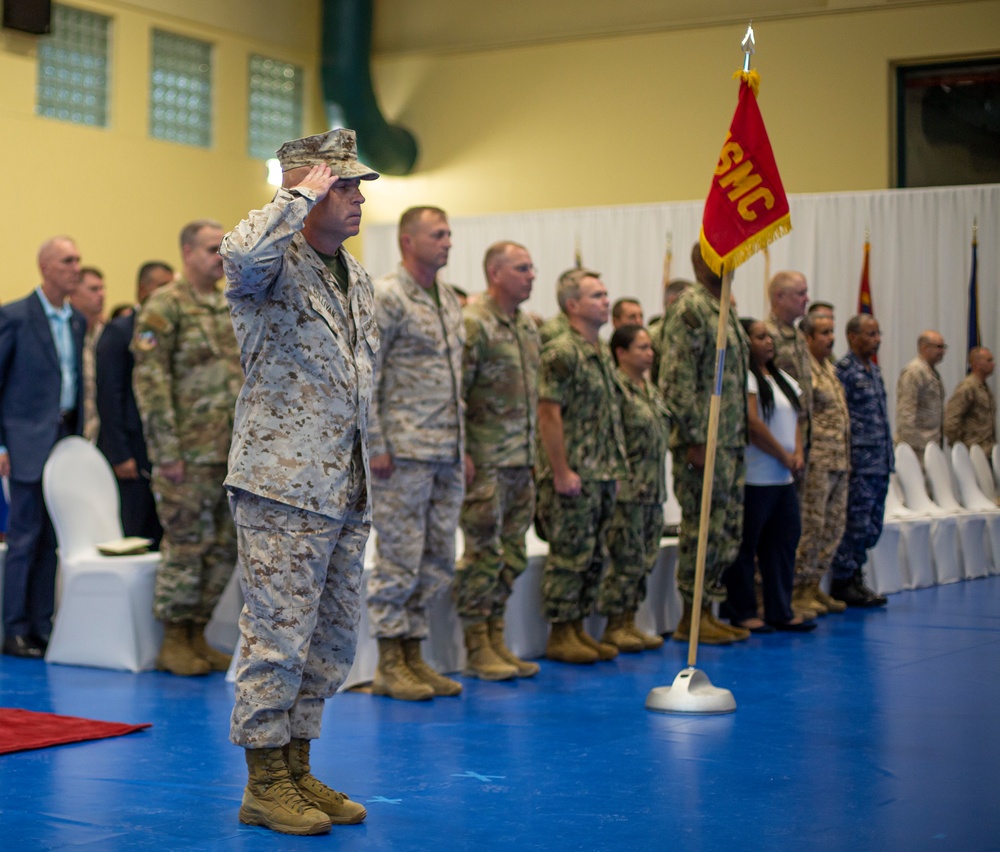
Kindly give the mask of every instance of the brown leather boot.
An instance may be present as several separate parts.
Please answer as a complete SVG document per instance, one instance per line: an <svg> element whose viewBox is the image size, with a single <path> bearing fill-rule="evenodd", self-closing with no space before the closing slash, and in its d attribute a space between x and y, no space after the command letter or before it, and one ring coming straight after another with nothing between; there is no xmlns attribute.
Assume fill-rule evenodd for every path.
<svg viewBox="0 0 1000 852"><path fill-rule="evenodd" d="M601 642L615 646L619 651L626 653L636 653L644 650L645 646L643 642L634 632L629 629L625 612L609 614L606 627Z"/></svg>
<svg viewBox="0 0 1000 852"><path fill-rule="evenodd" d="M212 671L223 672L228 671L231 661L231 655L219 651L210 645L204 635L205 625L189 621L188 625L190 646L194 653L208 663Z"/></svg>
<svg viewBox="0 0 1000 852"><path fill-rule="evenodd" d="M334 790L316 778L311 774L310 759L310 741L306 739L293 738L284 750L288 767L292 781L307 802L327 815L331 824L354 824L362 822L368 813L361 804L348 799L347 795Z"/></svg>
<svg viewBox="0 0 1000 852"><path fill-rule="evenodd" d="M195 676L208 674L211 668L208 662L197 654L191 646L189 635L188 623L164 623L164 638L156 660L156 668L180 676Z"/></svg>
<svg viewBox="0 0 1000 852"><path fill-rule="evenodd" d="M488 626L484 621L467 625L464 630L464 642L466 649L466 664L463 674L489 681L508 680L517 677L517 667L501 659L494 649L490 641Z"/></svg>
<svg viewBox="0 0 1000 852"><path fill-rule="evenodd" d="M487 625L490 644L497 656L505 663L514 666L517 671L517 677L523 678L535 676L540 670L539 664L521 659L506 646L504 634L504 621L502 617L493 616L488 620Z"/></svg>
<svg viewBox="0 0 1000 852"><path fill-rule="evenodd" d="M703 608L699 624L699 635L698 640L699 644L714 645L728 645L733 643L735 636L730 632L716 626L718 622L713 623L706 618L706 613L710 614L707 608ZM673 638L678 641L689 642L693 612L693 606L691 602L685 600L682 616L673 634Z"/></svg>
<svg viewBox="0 0 1000 852"><path fill-rule="evenodd" d="M250 825L259 825L282 833L298 835L312 835L330 832L331 822L325 813L309 803L292 780L282 748L245 749L249 779L243 795L239 816L240 822Z"/></svg>
<svg viewBox="0 0 1000 852"><path fill-rule="evenodd" d="M376 695L384 695L400 700L416 701L434 698L434 689L420 679L411 671L406 662L401 638L378 638L379 658L372 685L372 693Z"/></svg>
<svg viewBox="0 0 1000 852"><path fill-rule="evenodd" d="M814 594L815 599L826 607L828 613L842 613L847 610L847 605L842 601L836 599L825 593L817 582Z"/></svg>
<svg viewBox="0 0 1000 852"><path fill-rule="evenodd" d="M568 622L552 622L545 653L547 658L556 661L575 664L591 664L597 661L598 657L597 652L580 642L572 623Z"/></svg>
<svg viewBox="0 0 1000 852"><path fill-rule="evenodd" d="M461 683L440 674L433 669L422 659L421 650L421 640L416 638L402 639L404 658L407 666L418 679L432 688L436 696L458 696L462 691Z"/></svg>
<svg viewBox="0 0 1000 852"><path fill-rule="evenodd" d="M582 619L576 619L572 624L578 640L585 646L596 652L599 660L607 661L615 658L618 654L618 648L611 644L593 639L584 629Z"/></svg>
<svg viewBox="0 0 1000 852"><path fill-rule="evenodd" d="M635 622L636 610L625 613L626 623L628 630L640 640L643 644L644 649L651 650L662 647L664 643L663 637L655 634L651 634L641 630L636 626Z"/></svg>

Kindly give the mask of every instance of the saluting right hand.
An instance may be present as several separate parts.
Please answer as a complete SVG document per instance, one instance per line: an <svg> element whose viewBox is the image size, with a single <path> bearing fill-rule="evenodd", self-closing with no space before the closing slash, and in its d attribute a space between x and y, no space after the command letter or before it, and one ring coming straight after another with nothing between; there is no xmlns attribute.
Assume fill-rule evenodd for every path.
<svg viewBox="0 0 1000 852"><path fill-rule="evenodd" d="M320 164L312 167L303 179L292 189L307 189L314 192L318 201L325 197L329 190L338 180L339 176L333 174L329 166L325 164Z"/></svg>

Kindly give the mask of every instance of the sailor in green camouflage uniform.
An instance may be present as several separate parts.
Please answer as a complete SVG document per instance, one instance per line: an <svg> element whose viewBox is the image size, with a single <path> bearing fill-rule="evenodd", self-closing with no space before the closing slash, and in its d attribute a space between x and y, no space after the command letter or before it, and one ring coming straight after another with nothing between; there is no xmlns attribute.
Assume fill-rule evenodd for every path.
<svg viewBox="0 0 1000 852"><path fill-rule="evenodd" d="M463 391L466 402L466 494L460 517L466 547L454 580L454 599L464 630L467 655L466 674L490 680L532 676L540 670L537 664L521 660L508 649L504 640L504 612L515 581L527 566L525 534L532 521L536 494L532 475L537 434L537 391L540 342L534 321L517 307L529 297L535 275L530 253L521 245L502 241L488 248L484 261L488 292L463 310L466 334L463 364Z"/></svg>
<svg viewBox="0 0 1000 852"><path fill-rule="evenodd" d="M537 520L550 544L542 588L544 616L553 624L545 654L551 659L572 663L588 663L616 656L617 648L591 639L583 629L582 621L593 609L601 576L608 560L606 537L614 505L617 480L627 475L627 464L614 369L607 348L598 338L599 328L609 320L608 291L594 272L578 269L560 280L558 294L560 308L568 317L570 329L543 345L539 375L539 426L538 503Z"/></svg>
<svg viewBox="0 0 1000 852"><path fill-rule="evenodd" d="M628 324L619 327L611 337L610 349L617 365L621 400L621 413L630 472L621 482L608 537L610 562L601 585L597 610L609 618L603 639L622 651L633 652L662 646L663 638L639 631L634 622L636 611L646 592L646 578L656 562L663 525L663 504L666 499L665 464L669 433L669 415L660 392L646 377L655 357L648 330L638 325Z"/></svg>
<svg viewBox="0 0 1000 852"><path fill-rule="evenodd" d="M217 222L200 220L187 225L180 234L184 276L154 292L143 305L136 320L132 345L135 360L133 382L153 471L152 485L164 534L161 546L162 559L156 578L154 613L165 624L165 638L157 661L158 667L183 676L228 669L229 657L208 646L202 632L236 564L236 536L223 485L231 438L235 403L243 378L228 304L217 284L222 275L222 260L218 253L223 233Z"/></svg>
<svg viewBox="0 0 1000 852"><path fill-rule="evenodd" d="M687 642L691 616L709 413L717 362L716 342L720 311L721 279L706 265L697 242L692 249L692 263L698 283L687 290L667 317L664 333L666 348L662 356L659 379L673 421L670 446L672 452L674 489L682 509L677 576L678 587L684 601L684 612L673 638ZM749 343L737 318L730 312L721 392L719 424L705 563L704 598L707 603L725 600L726 592L721 583L722 572L734 561L741 544L745 474L744 454L747 441L746 383ZM706 608L701 618L700 641L709 644L726 644L749 637L749 631L722 623Z"/></svg>

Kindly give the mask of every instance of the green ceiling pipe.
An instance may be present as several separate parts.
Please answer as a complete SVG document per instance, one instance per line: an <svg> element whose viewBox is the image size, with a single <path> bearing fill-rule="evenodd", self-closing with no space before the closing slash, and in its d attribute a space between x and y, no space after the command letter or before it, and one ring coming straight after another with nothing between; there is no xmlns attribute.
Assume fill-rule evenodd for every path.
<svg viewBox="0 0 1000 852"><path fill-rule="evenodd" d="M322 18L322 82L327 119L331 128L345 127L356 130L360 160L380 172L391 175L406 175L412 172L418 153L417 141L411 132L402 126L389 124L382 114L374 94L370 71L370 61L373 19L373 0L324 0Z"/></svg>

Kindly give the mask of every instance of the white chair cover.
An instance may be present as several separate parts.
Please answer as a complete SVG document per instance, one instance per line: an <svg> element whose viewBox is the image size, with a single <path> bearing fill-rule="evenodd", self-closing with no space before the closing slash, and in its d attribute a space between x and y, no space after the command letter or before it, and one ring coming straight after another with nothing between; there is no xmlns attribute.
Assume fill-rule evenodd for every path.
<svg viewBox="0 0 1000 852"><path fill-rule="evenodd" d="M969 449L969 454L975 473L976 481L983 494L996 506L997 490L992 466L984 451L980 445L974 443Z"/></svg>
<svg viewBox="0 0 1000 852"><path fill-rule="evenodd" d="M924 460L934 502L947 511L954 513L957 519L963 560L963 572L957 579L986 576L993 568L992 550L987 543L986 518L981 512L966 511L956 498L953 488L953 474L947 458L939 445L932 442L925 447Z"/></svg>
<svg viewBox="0 0 1000 852"><path fill-rule="evenodd" d="M1000 444L996 444L992 449L990 457L992 464L994 480L998 496L1000 496Z"/></svg>
<svg viewBox="0 0 1000 852"><path fill-rule="evenodd" d="M962 571L961 548L958 536L958 521L955 515L942 509L931 500L927 492L922 468L916 454L908 444L901 443L896 446L896 475L905 507L916 516L922 516L929 519L930 525L929 537L933 562L934 576L929 578L918 575L917 562L910 570L910 581L913 588L939 583L954 582L964 577Z"/></svg>
<svg viewBox="0 0 1000 852"><path fill-rule="evenodd" d="M952 449L952 465L958 485L958 494L961 505L970 514L976 513L981 515L984 521L991 558L990 564L974 574L969 574L970 577L980 577L997 572L1000 564L1000 510L995 501L982 492L970 450L962 443L956 443ZM974 447L978 451L985 463L985 456L978 445Z"/></svg>
<svg viewBox="0 0 1000 852"><path fill-rule="evenodd" d="M56 534L59 552L58 603L46 656L47 662L141 671L153 667L162 639L162 627L153 616L152 607L156 568L160 559L158 552L126 556L103 556L95 544L122 538L118 490L111 467L101 453L85 439L73 435L56 443L43 469L43 494Z"/></svg>

